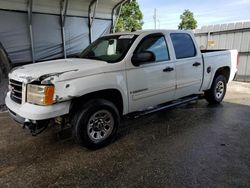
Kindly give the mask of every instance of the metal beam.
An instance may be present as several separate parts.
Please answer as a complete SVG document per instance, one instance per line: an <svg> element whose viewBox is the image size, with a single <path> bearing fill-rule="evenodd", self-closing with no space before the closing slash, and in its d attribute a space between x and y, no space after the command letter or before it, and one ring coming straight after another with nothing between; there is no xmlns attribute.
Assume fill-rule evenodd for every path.
<svg viewBox="0 0 250 188"><path fill-rule="evenodd" d="M115 32L115 27L118 19L120 15L120 10L121 12L122 5L128 2L130 2L130 0L124 0L120 2L115 5L112 10L111 17L111 23L112 21L110 31L111 33ZM118 15L116 19L116 23L114 20L115 12L118 7L119 7L119 10L117 15Z"/></svg>
<svg viewBox="0 0 250 188"><path fill-rule="evenodd" d="M60 5L61 15L60 13L61 19L61 32L62 38L63 48L64 58L67 58L66 46L65 35L65 26L66 18L68 7L68 0L61 0Z"/></svg>
<svg viewBox="0 0 250 188"><path fill-rule="evenodd" d="M99 0L92 0L90 4L89 3L88 15L88 19L89 35L89 42L91 45L92 41L92 26L95 18L96 12L98 1ZM94 8L94 10L92 18L91 17L91 9L93 5L95 5Z"/></svg>
<svg viewBox="0 0 250 188"><path fill-rule="evenodd" d="M27 5L28 18L29 32L30 38L31 48L32 62L35 63L35 54L34 45L33 34L32 19L33 2L33 0L28 0Z"/></svg>

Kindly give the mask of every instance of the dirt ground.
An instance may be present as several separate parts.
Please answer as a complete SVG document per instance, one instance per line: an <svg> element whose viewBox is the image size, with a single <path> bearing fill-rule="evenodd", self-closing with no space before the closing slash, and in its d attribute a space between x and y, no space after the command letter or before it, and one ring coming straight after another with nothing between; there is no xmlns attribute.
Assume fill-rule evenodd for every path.
<svg viewBox="0 0 250 188"><path fill-rule="evenodd" d="M51 128L41 135L33 137L29 134L28 130L24 130L8 117L7 113L0 113L0 187L129 187L250 187L250 84L234 82L229 85L226 97L223 103L217 106L209 106L205 100L201 100L170 110L166 110L137 119L129 120L123 120L117 141L104 148L96 151L90 151L75 144L70 136L69 131L58 133L58 128Z"/></svg>

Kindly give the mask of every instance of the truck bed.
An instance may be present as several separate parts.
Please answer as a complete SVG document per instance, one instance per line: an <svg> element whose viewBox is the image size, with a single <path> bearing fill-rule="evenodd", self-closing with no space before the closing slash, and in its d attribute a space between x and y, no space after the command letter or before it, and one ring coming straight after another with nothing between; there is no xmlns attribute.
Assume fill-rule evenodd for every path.
<svg viewBox="0 0 250 188"><path fill-rule="evenodd" d="M237 50L201 50L202 55L203 59L204 67L204 80L202 88L204 90L209 89L213 80L212 77L214 76L215 72L218 68L224 67L228 67L229 69L230 74L229 79L228 81L232 81L234 77L237 70L237 57L238 53ZM211 70L211 72L208 71L209 67Z"/></svg>

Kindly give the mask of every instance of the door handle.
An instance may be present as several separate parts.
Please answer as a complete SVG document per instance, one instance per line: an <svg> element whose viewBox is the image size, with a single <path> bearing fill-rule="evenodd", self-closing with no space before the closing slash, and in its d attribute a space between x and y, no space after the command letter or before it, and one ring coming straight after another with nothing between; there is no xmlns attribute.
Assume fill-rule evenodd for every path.
<svg viewBox="0 0 250 188"><path fill-rule="evenodd" d="M163 69L163 72L170 72L174 70L174 68L170 67L166 67L167 68Z"/></svg>
<svg viewBox="0 0 250 188"><path fill-rule="evenodd" d="M202 64L198 62L196 62L192 65L195 66L200 66Z"/></svg>

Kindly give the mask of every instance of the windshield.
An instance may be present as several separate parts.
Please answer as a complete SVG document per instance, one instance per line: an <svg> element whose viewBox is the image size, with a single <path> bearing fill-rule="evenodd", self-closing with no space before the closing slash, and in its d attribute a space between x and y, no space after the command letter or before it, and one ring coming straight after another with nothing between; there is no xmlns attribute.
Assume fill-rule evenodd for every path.
<svg viewBox="0 0 250 188"><path fill-rule="evenodd" d="M130 35L126 34L128 35L117 35L101 37L91 44L80 54L80 58L83 58L92 59L105 61L109 63L114 63L122 60L125 56L127 52L136 38L138 36L134 35Z"/></svg>

